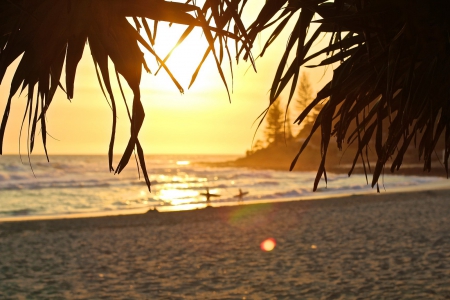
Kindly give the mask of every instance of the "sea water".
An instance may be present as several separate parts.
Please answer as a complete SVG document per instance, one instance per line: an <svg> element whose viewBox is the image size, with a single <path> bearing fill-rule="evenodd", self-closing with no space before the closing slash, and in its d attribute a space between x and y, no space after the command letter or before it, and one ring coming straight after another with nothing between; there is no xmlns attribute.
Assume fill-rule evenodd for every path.
<svg viewBox="0 0 450 300"><path fill-rule="evenodd" d="M0 219L35 217L48 217L89 214L106 215L142 212L155 208L159 211L193 209L205 207L207 203L204 194L209 187L209 193L219 195L211 199L211 206L232 205L260 202L268 202L321 198L364 193L377 193L367 183L364 175L328 174L328 183L322 180L316 193L312 191L315 172L294 172L225 167L221 168L213 167L205 163L234 160L238 156L204 155L160 155L146 156L146 163L151 182L151 193L140 176L133 158L121 174L115 175L108 170L108 160L106 156L81 155L71 156L50 156L50 162L43 156L22 156L0 156ZM444 186L448 185L448 181L442 178L432 177L384 175L380 192ZM249 193L241 199L237 197L239 190ZM119 161L120 157L114 157L115 163Z"/></svg>

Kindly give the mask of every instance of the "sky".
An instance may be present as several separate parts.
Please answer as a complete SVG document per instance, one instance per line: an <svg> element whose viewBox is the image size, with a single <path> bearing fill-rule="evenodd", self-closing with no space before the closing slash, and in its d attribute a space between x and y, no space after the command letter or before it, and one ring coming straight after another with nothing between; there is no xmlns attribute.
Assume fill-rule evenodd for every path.
<svg viewBox="0 0 450 300"><path fill-rule="evenodd" d="M256 131L256 139L263 139L263 128L257 129L255 121L268 105L269 101L268 93L277 67L288 38L289 30L285 32L263 57L256 61L257 74L250 67L250 63L241 60L238 66L233 60L233 71L234 77L230 103L227 93L215 66L212 55L209 57L192 87L187 89L192 75L206 48L205 38L198 29L177 49L167 64L186 91L182 95L163 70L155 76L157 66L152 57L144 51L153 74L143 73L141 84L142 100L146 116L139 138L146 154L231 154L244 155L246 150L250 149L253 138ZM50 154L107 154L112 124L112 112L101 91L96 75L89 48L86 47L76 75L74 99L70 102L62 91L58 91L47 114L49 136L47 145ZM26 94L13 98L12 108L4 142L4 154L18 154L20 127L26 102ZM121 154L125 148L129 137L130 127L125 107L116 83L114 90L118 107L118 118L115 148L115 153ZM180 25L169 27L168 23L160 23L155 48L162 58L172 48L185 27ZM321 88L330 78L331 70L317 69L303 69L309 73L315 91ZM10 83L17 61L9 69L0 87L0 111L2 114L6 104ZM268 30L260 36L260 42L253 50L254 57L258 55L260 50L270 33ZM231 90L232 81L228 66L228 61L224 61L224 70ZM21 153L26 154L26 124L21 141ZM43 149L40 137L33 153L42 155ZM133 96L122 80L128 100L130 104ZM248 25L255 16L245 16ZM299 112L291 110L291 120ZM288 96L284 93L281 98L285 102ZM256 8L249 8L249 12L257 12ZM66 82L62 76L61 82Z"/></svg>

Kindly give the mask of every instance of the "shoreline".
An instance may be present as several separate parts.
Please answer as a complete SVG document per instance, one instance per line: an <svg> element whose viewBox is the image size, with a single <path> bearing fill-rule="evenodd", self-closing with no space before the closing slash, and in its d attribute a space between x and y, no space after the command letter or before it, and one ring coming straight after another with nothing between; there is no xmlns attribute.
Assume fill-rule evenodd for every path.
<svg viewBox="0 0 450 300"><path fill-rule="evenodd" d="M401 201L408 201L408 196L425 197L428 195L434 195L447 197L450 203L450 187L444 188L404 191L379 194L344 194L337 197L330 197L298 200L288 200L268 202L250 203L243 203L239 205L212 206L189 210L178 210L158 212L148 211L142 213L109 215L84 216L71 218L69 217L38 219L29 219L9 221L0 221L0 233L6 228L22 227L25 224L39 223L44 224L48 222L52 222L61 224L66 223L79 222L78 226L83 226L84 221L88 222L101 223L104 221L119 222L123 221L127 222L133 219L141 220L158 219L164 223L164 219L174 220L180 217L192 215L211 215L227 213L242 209L247 209L251 211L256 210L260 207L270 205L276 206L280 209L299 208L319 208L346 205L354 205L372 203L381 203ZM38 230L35 228L31 227L27 230ZM157 225L163 225L159 221Z"/></svg>
<svg viewBox="0 0 450 300"><path fill-rule="evenodd" d="M132 208L124 210L103 211L84 213L72 213L66 214L44 215L15 216L0 218L0 224L14 222L25 222L80 219L101 218L128 216L138 216L159 213L163 214L190 211L200 211L208 208L212 208L218 209L226 207L236 207L258 205L284 203L297 202L324 201L339 201L344 198L351 198L357 196L373 196L377 197L384 196L388 197L397 194L403 194L433 191L448 191L450 195L450 182L439 182L437 183L431 183L418 186L410 186L393 188L386 190L380 189L381 193L376 193L376 187L369 190L356 191L349 193L339 193L328 195L318 192L299 198L298 196L289 198L283 198L263 200L249 200L241 202L236 201L232 202L212 202L209 207L204 203L200 203L172 206L163 206L159 207L151 206L143 208Z"/></svg>

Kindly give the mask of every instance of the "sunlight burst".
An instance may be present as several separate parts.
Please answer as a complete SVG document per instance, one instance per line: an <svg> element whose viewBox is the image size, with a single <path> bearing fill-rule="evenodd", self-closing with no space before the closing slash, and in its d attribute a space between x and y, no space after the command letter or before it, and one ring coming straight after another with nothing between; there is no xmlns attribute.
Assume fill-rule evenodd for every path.
<svg viewBox="0 0 450 300"><path fill-rule="evenodd" d="M204 36L202 36L200 28L196 28L172 53L166 63L169 68L182 87L186 90L188 90L191 79L201 60L208 46ZM186 27L182 25L173 24L170 28L162 23L158 29L159 35L155 42L155 49L162 60L173 49ZM158 71L158 65L152 64L150 67L153 73L158 75L158 89L169 91L174 89L175 85L163 69ZM215 63L213 57L208 57L203 63L198 76L204 74L217 73ZM206 89L212 85L211 81L205 80L196 80L192 86L202 90ZM147 88L154 89L155 87L154 82L149 84ZM148 61L152 61L148 53Z"/></svg>

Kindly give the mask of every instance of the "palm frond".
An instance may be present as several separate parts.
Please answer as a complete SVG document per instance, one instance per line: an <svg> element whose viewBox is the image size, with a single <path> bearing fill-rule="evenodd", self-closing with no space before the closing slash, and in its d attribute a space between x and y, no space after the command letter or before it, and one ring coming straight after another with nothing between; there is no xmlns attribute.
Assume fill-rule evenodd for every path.
<svg viewBox="0 0 450 300"><path fill-rule="evenodd" d="M11 108L12 97L20 90L28 89L28 102L27 107L29 132L29 155L33 150L37 128L40 120L42 139L46 153L46 114L57 88L62 86L60 80L65 63L65 92L69 100L73 98L77 66L88 43L97 71L100 85L105 88L112 110L112 125L109 149L109 170L119 174L126 166L133 152L136 148L144 179L150 189L150 182L145 166L144 155L138 137L145 115L141 101L139 87L142 69L148 69L139 45L147 49L171 78L182 94L184 90L165 64L166 59L161 59L139 32L142 27L150 40L150 44L154 44L156 32L156 24L162 21L187 25L186 36L193 27L202 27L209 46L204 55L213 54L218 69L226 88L227 84L221 66L223 55L218 56L215 41L219 40L221 44L229 38L241 41L245 30L238 16L239 1L233 2L220 0L206 1L202 8L190 3L180 3L157 0L110 1L104 0L43 0L39 1L23 0L0 0L0 83L12 62L22 55L19 65L15 71L0 129L0 155L3 151L3 139ZM125 79L134 96L130 117L131 131L129 140L122 157L115 170L113 166L113 156L116 127L116 106L110 80L108 65L109 59L113 64L116 72ZM237 20L234 34L224 29L232 20ZM156 23L152 33L146 19L152 20ZM134 28L126 17L131 17L136 26ZM33 97L36 86L37 96Z"/></svg>
<svg viewBox="0 0 450 300"><path fill-rule="evenodd" d="M448 175L448 158L450 154L450 87L449 22L445 12L449 12L450 4L440 1L417 1L413 3L401 1L375 1L343 0L331 2L317 1L284 1L268 0L249 30L249 36L253 38L259 33L267 29L273 20L281 19L276 15L281 13L282 19L268 40L263 52L284 29L288 18L296 22L284 54L281 59L273 81L270 97L271 104L288 85L292 83L290 98L301 68L314 58L325 53L329 56L314 67L341 63L334 71L332 80L318 93L317 97L295 121L299 125L317 104L325 99L326 103L319 114L308 139L304 143L292 164L291 170L314 132L320 128L322 140L322 159L314 186L315 190L321 177L326 176L325 165L328 147L332 136L336 137L338 147L342 149L344 141L357 143L357 151L350 175L359 157L364 165L368 159L367 148L374 139L377 160L373 173L372 186L375 186L388 160L392 157L391 171L399 170L406 150L413 139L420 138L418 147L419 157L424 159L424 170L430 170L432 154L442 134L445 139L444 165ZM311 46L322 32L330 33L330 41L327 47L311 53ZM320 25L306 41L305 34L313 22ZM316 21L310 20L314 13L322 18Z"/></svg>
<svg viewBox="0 0 450 300"><path fill-rule="evenodd" d="M449 43L450 22L447 17L450 4L444 1L433 0L408 2L397 0L386 1L348 0L267 0L252 24L246 29L241 18L247 0L205 0L201 7L194 1L181 3L158 0L82 0L78 1L62 0L0 0L0 84L7 69L15 59L23 55L13 77L0 130L0 142L4 135L13 97L19 91L28 90L28 105L25 113L28 117L30 153L34 146L37 127L41 126L42 138L46 150L46 132L45 115L57 88L62 86L60 80L65 62L65 92L70 100L73 96L77 67L87 42L104 87L111 103L113 118L109 152L109 167L114 171L112 157L114 144L116 109L109 76L108 60L112 61L116 71L125 79L134 96L130 117L131 131L129 142L115 172L122 172L136 148L146 183L150 185L138 136L145 114L141 103L139 86L142 68L148 69L139 45L147 49L172 79L179 91L184 91L164 63L171 57L160 58L153 49L158 22L169 22L187 25L186 29L179 40L180 44L191 32L194 27L201 27L208 44L203 57L193 74L190 86L194 82L206 57L212 54L226 90L229 86L221 68L225 57L232 58L227 45L229 39L236 41L236 61L241 57L252 60L251 48L262 31L274 28L261 52L262 57L284 30L292 31L275 73L270 93L270 105L289 87L289 102L292 99L301 67L336 66L332 80L318 93L316 98L294 122L300 124L319 103L323 105L308 137L292 163L292 168L315 131L321 131L321 161L314 185L316 190L319 179L326 176L325 163L331 138L335 137L340 150L347 143L356 143L357 149L351 173L359 158L365 165L368 161L368 146L373 143L377 158L373 172L372 187L376 184L389 159L393 159L391 170L399 170L405 153L413 141L418 140L418 154L424 161L424 170L430 170L432 154L440 138L445 140L444 164L448 175L448 159L450 155L450 66ZM329 44L321 49L312 51L312 47L324 32L329 35ZM312 66L312 61L324 54L328 56L319 63ZM150 44L141 36L141 30L148 36ZM153 32L147 21L154 20ZM136 24L131 26L127 16Z"/></svg>

